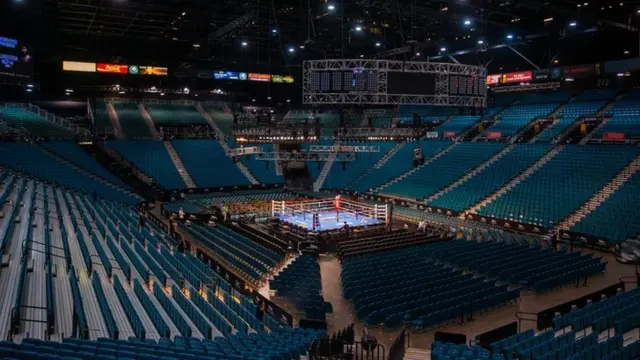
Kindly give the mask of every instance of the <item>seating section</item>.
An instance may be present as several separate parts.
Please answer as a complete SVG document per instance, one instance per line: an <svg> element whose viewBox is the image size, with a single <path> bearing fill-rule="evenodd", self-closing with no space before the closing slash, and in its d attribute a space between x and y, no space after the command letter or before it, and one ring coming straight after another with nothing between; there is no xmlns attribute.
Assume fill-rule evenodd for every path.
<svg viewBox="0 0 640 360"><path fill-rule="evenodd" d="M212 118L218 127L225 135L229 136L233 135L233 121L234 123L233 115L226 112L219 106L209 105L202 105L205 110Z"/></svg>
<svg viewBox="0 0 640 360"><path fill-rule="evenodd" d="M381 151L372 153L355 153L356 159L353 161L343 163L339 161L334 161L322 188L331 189L339 189L346 188L351 182L355 181L363 174L370 169L396 145L392 142L371 142L365 143L345 142L341 145L350 146L355 146L359 145L368 146L378 146Z"/></svg>
<svg viewBox="0 0 640 360"><path fill-rule="evenodd" d="M500 281L527 287L537 292L547 291L570 283L574 283L579 279L600 274L605 271L605 263L599 258L594 258L592 253L554 251L547 248L533 247L493 241L486 241L482 242L461 240L454 240L431 249L430 257L477 272Z"/></svg>
<svg viewBox="0 0 640 360"><path fill-rule="evenodd" d="M616 101L608 111L612 116L596 133L594 137L598 138L603 136L607 133L624 133L626 138L636 138L640 136L640 99L635 96L628 96L620 100Z"/></svg>
<svg viewBox="0 0 640 360"><path fill-rule="evenodd" d="M199 242L222 258L247 278L258 284L263 277L270 273L282 260L282 256L276 252L254 242L248 238L224 226L203 226L195 224L186 228L187 232L191 234L195 240Z"/></svg>
<svg viewBox="0 0 640 360"><path fill-rule="evenodd" d="M135 141L110 141L106 144L119 153L124 158L145 174L154 179L155 182L165 189L181 189L187 187L175 166L167 150L162 141L152 140L137 140ZM189 173L191 169L185 164Z"/></svg>
<svg viewBox="0 0 640 360"><path fill-rule="evenodd" d="M606 100L610 100L614 99L616 95L619 91L618 89L593 89L591 90L587 90L577 95L575 101L585 101Z"/></svg>
<svg viewBox="0 0 640 360"><path fill-rule="evenodd" d="M276 161L270 161L256 160L254 155L241 156L241 160L261 184L280 184L284 182L284 177L281 175L276 175ZM250 144L246 146L257 146L266 152L274 152L274 144L258 144L252 145ZM238 147L232 139L229 143L230 147L234 148Z"/></svg>
<svg viewBox="0 0 640 360"><path fill-rule="evenodd" d="M552 227L570 214L606 184L634 158L640 153L640 148L633 147L598 145L583 146L577 145L567 145L560 153L556 155L540 168L517 185L490 203L486 204L477 211L478 214L546 227Z"/></svg>
<svg viewBox="0 0 640 360"><path fill-rule="evenodd" d="M441 343L437 341L434 341L431 346L431 360L441 360L461 358L467 360L504 360L504 357L496 356L492 357L489 351L477 345L470 346L463 344L458 345L451 343Z"/></svg>
<svg viewBox="0 0 640 360"><path fill-rule="evenodd" d="M458 116L454 116L447 122L440 126L436 129L439 133L441 137L448 133L453 133L455 137L460 135L469 129L477 123L481 118L481 116L463 115Z"/></svg>
<svg viewBox="0 0 640 360"><path fill-rule="evenodd" d="M397 230L389 233L366 235L340 241L337 245L338 254L344 259L351 257L397 249L435 241L443 239L434 228L428 227L424 233L411 233L404 230Z"/></svg>
<svg viewBox="0 0 640 360"><path fill-rule="evenodd" d="M502 137L509 137L514 135L536 118L543 117L547 117L561 104L557 103L549 103L545 104L515 105L508 108L500 114L497 121L483 133L483 136L488 136L488 133L500 133Z"/></svg>
<svg viewBox="0 0 640 360"><path fill-rule="evenodd" d="M499 283L486 277L466 274L464 270L455 268L429 257L432 253L441 247L447 246L448 242L442 242L342 259L343 270L341 274L344 297L352 301L358 317L370 325L383 325L388 329L398 329L409 321L415 329L424 329L455 321L462 316L467 316L516 301L520 294L519 288L509 289L508 285Z"/></svg>
<svg viewBox="0 0 640 360"><path fill-rule="evenodd" d="M151 134L147 125L139 109L137 104L130 102L114 102L113 104L114 108L118 115L120 125L127 139L132 139L151 138Z"/></svg>
<svg viewBox="0 0 640 360"><path fill-rule="evenodd" d="M640 232L640 222L638 217L640 213L640 172L636 172L627 182L585 217L572 227L570 230L602 237L610 241L624 241L630 238L635 238Z"/></svg>
<svg viewBox="0 0 640 360"><path fill-rule="evenodd" d="M12 127L23 128L31 134L37 136L49 137L66 138L75 136L68 130L54 123L39 115L34 113L23 107L7 105L2 104L0 107L0 122L3 122Z"/></svg>
<svg viewBox="0 0 640 360"><path fill-rule="evenodd" d="M285 298L294 303L297 309L304 312L307 319L312 319L326 321L325 313L332 312L331 304L324 301L322 294L322 286L320 270L320 266L313 257L302 255L297 258L291 263L281 270L270 282L270 289L276 291L277 296Z"/></svg>
<svg viewBox="0 0 640 360"><path fill-rule="evenodd" d="M421 199L430 195L449 185L451 183L471 170L490 158L505 146L501 143L487 143L463 142L454 145L449 151L438 158L430 162L426 159L425 164L398 181L393 182L382 190L383 193L398 195L411 198Z"/></svg>
<svg viewBox="0 0 640 360"><path fill-rule="evenodd" d="M206 120L199 112L194 105L170 104L146 104L144 105L156 126L173 126L207 124Z"/></svg>
<svg viewBox="0 0 640 360"><path fill-rule="evenodd" d="M72 338L66 338L61 342L32 339L26 339L20 344L6 341L0 342L0 357L8 359L28 360L50 358L91 360L100 359L138 359L142 360L165 359L205 359L210 360L215 359L278 360L292 357L296 358L304 354L313 341L323 335L325 331L297 328L277 329L270 333L237 334L231 335L226 338L219 337L214 340L204 340L179 336L172 340L163 337L158 341L153 339L141 340L117 340L106 338L101 338L97 340L84 340Z"/></svg>
<svg viewBox="0 0 640 360"><path fill-rule="evenodd" d="M368 170L360 177L349 185L350 189L364 192L368 192L388 182L413 168L414 149L419 146L426 161L427 160L452 144L450 141L422 140L416 143L414 142L406 142L397 152L378 168L372 167Z"/></svg>
<svg viewBox="0 0 640 360"><path fill-rule="evenodd" d="M465 210L494 192L529 167L550 150L551 146L544 144L520 144L515 147L493 163L474 176L470 178L458 186L450 190L428 203L428 205L460 211Z"/></svg>
<svg viewBox="0 0 640 360"><path fill-rule="evenodd" d="M214 140L174 140L172 143L181 160L198 187L214 187L244 185L249 185L250 183L246 176L242 173L235 163L226 155L225 151L218 141Z"/></svg>
<svg viewBox="0 0 640 360"><path fill-rule="evenodd" d="M104 99L96 99L94 108L93 112L94 118L94 128L98 134L105 132L112 132L114 128L112 123L108 112L106 106Z"/></svg>
<svg viewBox="0 0 640 360"><path fill-rule="evenodd" d="M96 175L116 185L126 188L129 187L124 182L107 170L97 161L78 145L73 142L53 141L49 142L44 142L39 145L59 156L91 173Z"/></svg>
<svg viewBox="0 0 640 360"><path fill-rule="evenodd" d="M0 164L15 170L19 171L59 184L63 186L82 191L87 194L95 194L103 198L111 200L125 202L131 204L140 202L141 198L125 189L91 176L87 173L82 172L65 162L57 158L36 145L25 143L14 143L2 142L0 145L0 152L3 154L0 157Z"/></svg>
<svg viewBox="0 0 640 360"><path fill-rule="evenodd" d="M568 128L576 121L583 116L595 116L599 110L603 108L606 102L604 101L592 101L590 102L575 102L567 104L564 108L557 113L556 117L560 119L557 123L551 125L545 129L537 136L536 141L545 142L549 142L559 135Z"/></svg>

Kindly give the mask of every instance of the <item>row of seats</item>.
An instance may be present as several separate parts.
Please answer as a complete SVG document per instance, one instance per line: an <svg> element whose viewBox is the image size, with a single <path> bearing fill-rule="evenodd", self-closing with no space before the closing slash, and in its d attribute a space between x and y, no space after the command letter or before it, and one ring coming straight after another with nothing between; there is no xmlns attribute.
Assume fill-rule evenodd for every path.
<svg viewBox="0 0 640 360"><path fill-rule="evenodd" d="M606 184L634 158L640 153L640 148L634 147L595 145L586 146L574 145L568 145L536 171L496 199L480 208L478 214L546 227L552 227L570 214Z"/></svg>
<svg viewBox="0 0 640 360"><path fill-rule="evenodd" d="M338 161L334 161L322 187L329 189L339 189L346 188L352 182L357 180L363 174L370 169L394 147L395 143L389 142L369 142L365 143L353 142L346 142L341 145L348 146L379 146L380 152L366 153L355 152L355 161L342 163Z"/></svg>
<svg viewBox="0 0 640 360"><path fill-rule="evenodd" d="M590 117L594 116L602 109L606 102L601 100L600 101L580 102L573 102L568 104L564 107L554 116L560 119L555 123L546 128L536 137L536 141L543 142L549 142L553 140L562 133L580 118L583 117Z"/></svg>
<svg viewBox="0 0 640 360"><path fill-rule="evenodd" d="M130 102L112 102L113 106L118 116L119 124L127 139L138 139L151 138L151 133L137 104Z"/></svg>
<svg viewBox="0 0 640 360"><path fill-rule="evenodd" d="M241 160L258 181L262 184L280 184L284 183L284 179L283 175L277 175L276 170L276 161L270 161L256 160L255 155L247 155L241 156ZM273 152L275 148L273 144L249 144L246 146L258 146L265 152ZM230 146L233 148L239 147L233 141L229 141Z"/></svg>
<svg viewBox="0 0 640 360"><path fill-rule="evenodd" d="M270 288L276 291L277 295L285 298L294 303L297 309L305 312L307 318L326 321L325 316L326 312L331 312L331 304L325 301L321 294L322 290L322 284L320 270L320 266L313 257L303 255L298 257L279 272L270 282Z"/></svg>
<svg viewBox="0 0 640 360"><path fill-rule="evenodd" d="M194 105L172 104L146 104L145 106L154 123L160 126L182 125L203 124L207 124L206 120L199 112Z"/></svg>
<svg viewBox="0 0 640 360"><path fill-rule="evenodd" d="M30 134L36 136L60 138L71 138L73 135L70 131L27 109L21 106L15 106L2 104L0 107L0 122L3 122L12 127L21 128L25 129Z"/></svg>
<svg viewBox="0 0 640 360"><path fill-rule="evenodd" d="M476 124L483 117L472 115L460 115L458 116L454 116L448 121L443 124L436 129L442 137L446 133L453 133L455 137L460 135Z"/></svg>
<svg viewBox="0 0 640 360"><path fill-rule="evenodd" d="M454 359L473 360L504 360L504 356L496 355L492 357L489 351L477 345L470 346L465 344L442 343L438 341L434 341L431 345L431 360L450 360Z"/></svg>
<svg viewBox="0 0 640 360"><path fill-rule="evenodd" d="M549 116L561 103L552 103L528 105L514 105L508 108L501 113L496 123L495 123L484 133L485 137L489 132L496 133L500 133L501 137L509 137L514 135L536 118Z"/></svg>
<svg viewBox="0 0 640 360"><path fill-rule="evenodd" d="M104 132L108 133L113 131L113 125L110 118L104 99L96 99L93 109L94 124L94 128L97 134Z"/></svg>

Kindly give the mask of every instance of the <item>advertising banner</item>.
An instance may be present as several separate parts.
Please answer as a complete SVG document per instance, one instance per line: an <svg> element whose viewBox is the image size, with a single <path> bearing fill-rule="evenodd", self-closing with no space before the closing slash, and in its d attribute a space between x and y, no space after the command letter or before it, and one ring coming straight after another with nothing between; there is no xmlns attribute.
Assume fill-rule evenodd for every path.
<svg viewBox="0 0 640 360"><path fill-rule="evenodd" d="M429 139L434 139L438 137L438 132L427 132L426 134L426 138Z"/></svg>
<svg viewBox="0 0 640 360"><path fill-rule="evenodd" d="M84 72L96 72L96 63L86 62L64 61L63 62L63 71Z"/></svg>
<svg viewBox="0 0 640 360"><path fill-rule="evenodd" d="M96 68L97 72L104 73L126 74L128 74L128 65L111 64L103 63L97 63Z"/></svg>
<svg viewBox="0 0 640 360"><path fill-rule="evenodd" d="M445 137L455 137L456 133L454 132L444 132L443 135Z"/></svg>
<svg viewBox="0 0 640 360"><path fill-rule="evenodd" d="M502 138L501 137L501 132L488 132L487 134L487 138L492 139Z"/></svg>
<svg viewBox="0 0 640 360"><path fill-rule="evenodd" d="M511 83L517 83L531 81L533 76L533 72L531 71L522 71L524 72L519 72L507 73L502 75L502 83L506 84Z"/></svg>
<svg viewBox="0 0 640 360"><path fill-rule="evenodd" d="M292 83L294 82L294 78L291 76L284 76L283 79L285 83Z"/></svg>
<svg viewBox="0 0 640 360"><path fill-rule="evenodd" d="M272 75L271 80L275 83L283 83L284 81L283 76L279 75Z"/></svg>
<svg viewBox="0 0 640 360"><path fill-rule="evenodd" d="M168 74L168 68L164 67L144 66L140 66L140 74L143 75L165 76L169 75Z"/></svg>
<svg viewBox="0 0 640 360"><path fill-rule="evenodd" d="M33 77L33 70L34 62L32 49L25 43L17 39L0 36L0 77L21 78L25 79Z"/></svg>
<svg viewBox="0 0 640 360"><path fill-rule="evenodd" d="M596 68L595 64L588 64L584 65L570 66L563 68L563 73L565 78L577 78L586 77L591 75L595 75L596 72Z"/></svg>
<svg viewBox="0 0 640 360"><path fill-rule="evenodd" d="M548 69L538 69L533 71L533 80L546 80L548 79L550 74L550 70Z"/></svg>
<svg viewBox="0 0 640 360"><path fill-rule="evenodd" d="M271 78L270 74L250 73L248 75L248 79L252 81L268 82L272 79Z"/></svg>
<svg viewBox="0 0 640 360"><path fill-rule="evenodd" d="M561 80L563 77L563 69L559 67L549 68L549 79L552 80Z"/></svg>
<svg viewBox="0 0 640 360"><path fill-rule="evenodd" d="M500 81L502 74L491 74L493 75L488 75L487 78L486 84L489 85L496 85L500 83Z"/></svg>
<svg viewBox="0 0 640 360"><path fill-rule="evenodd" d="M239 73L235 72L227 71L219 71L214 73L214 79L221 80L226 80L233 79L237 80L239 77Z"/></svg>
<svg viewBox="0 0 640 360"><path fill-rule="evenodd" d="M624 133L614 132L608 132L604 134L603 135L603 140L612 141L624 141L625 139L625 135Z"/></svg>

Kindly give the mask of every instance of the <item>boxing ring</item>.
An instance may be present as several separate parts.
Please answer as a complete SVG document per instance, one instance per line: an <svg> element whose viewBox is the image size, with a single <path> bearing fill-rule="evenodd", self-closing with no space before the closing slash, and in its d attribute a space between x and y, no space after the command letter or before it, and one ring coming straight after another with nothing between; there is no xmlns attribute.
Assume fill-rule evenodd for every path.
<svg viewBox="0 0 640 360"><path fill-rule="evenodd" d="M369 227L377 227L390 223L390 214L388 205L376 205L342 199L339 195L334 198L300 201L286 201L272 200L272 217L276 218L285 224L294 226L307 231L320 232L340 230L345 228L345 223L351 229L365 229Z"/></svg>

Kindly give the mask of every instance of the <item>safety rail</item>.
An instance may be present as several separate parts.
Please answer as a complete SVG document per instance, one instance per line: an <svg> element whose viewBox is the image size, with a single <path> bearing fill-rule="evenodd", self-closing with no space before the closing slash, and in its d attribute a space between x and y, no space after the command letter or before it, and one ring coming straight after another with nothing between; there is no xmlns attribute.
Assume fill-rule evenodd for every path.
<svg viewBox="0 0 640 360"><path fill-rule="evenodd" d="M355 342L352 344L348 344L344 340L323 338L315 340L311 345L309 351L309 360L340 360L344 359L359 360L387 360L385 347L381 344L374 342L367 341L363 342Z"/></svg>

